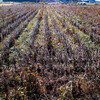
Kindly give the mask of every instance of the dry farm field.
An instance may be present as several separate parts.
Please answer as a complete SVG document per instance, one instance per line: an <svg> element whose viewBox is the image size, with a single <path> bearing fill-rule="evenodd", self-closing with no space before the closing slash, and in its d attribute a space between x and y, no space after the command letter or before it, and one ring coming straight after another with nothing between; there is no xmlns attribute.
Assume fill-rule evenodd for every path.
<svg viewBox="0 0 100 100"><path fill-rule="evenodd" d="M100 100L100 5L69 5L61 4L57 5L35 4L17 4L19 5L0 6L0 100Z"/></svg>

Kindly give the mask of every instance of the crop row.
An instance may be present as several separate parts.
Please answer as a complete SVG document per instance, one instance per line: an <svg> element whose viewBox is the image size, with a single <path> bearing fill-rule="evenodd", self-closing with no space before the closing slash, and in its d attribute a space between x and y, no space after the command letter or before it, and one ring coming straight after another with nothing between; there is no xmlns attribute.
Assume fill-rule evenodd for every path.
<svg viewBox="0 0 100 100"><path fill-rule="evenodd" d="M81 9L81 7L76 7L77 10L73 10L73 9L75 9L75 7L70 7L68 6L67 7L65 6L65 8L60 11L58 10L54 7L58 13L60 13L61 15L64 16L64 18L67 18L67 20L69 20L70 22L74 26L77 27L79 30L83 31L84 33L90 36L90 38L92 42L95 41L96 44L99 44L100 41L99 41L99 33L100 33L99 27L100 25L99 25L99 10L98 10L99 8L94 7L96 8L90 7L90 9L94 9L94 10L97 10L97 12L96 15L95 14L92 14L93 12L91 13L91 16L86 16L89 15L89 12L87 12L87 8L81 11L81 12L77 12L77 10L79 11L79 9ZM98 20L97 22L96 21L93 21L96 16L96 20ZM67 9L67 11L64 10ZM87 13L86 15L84 13ZM91 24L91 22L94 22ZM72 10L70 11L71 8ZM83 7L82 8L83 9ZM91 17L91 16L93 16Z"/></svg>

